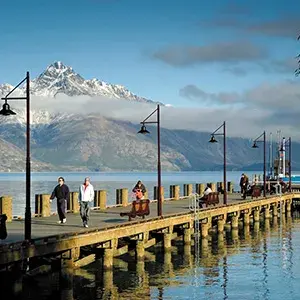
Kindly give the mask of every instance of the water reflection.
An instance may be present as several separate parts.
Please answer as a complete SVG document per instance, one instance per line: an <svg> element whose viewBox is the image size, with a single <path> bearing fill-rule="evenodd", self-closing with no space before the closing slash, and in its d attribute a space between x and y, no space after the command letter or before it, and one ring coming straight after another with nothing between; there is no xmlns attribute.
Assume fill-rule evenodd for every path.
<svg viewBox="0 0 300 300"><path fill-rule="evenodd" d="M297 299L300 289L298 282L300 275L300 220L288 218L284 220L275 218L264 223L256 222L239 230L233 234L214 234L210 241L206 239L201 240L199 260L195 255L195 245L183 245L180 241L176 243L175 251L162 252L160 248L148 249L145 253L145 261L134 261L134 255L128 255L114 260L114 270L103 272L101 259L87 267L74 270L67 268L60 272L41 276L37 278L23 278L23 288L20 288L20 280L11 279L14 284L10 286L10 293L22 293L21 299L64 299L193 299ZM0 278L1 286L4 278Z"/></svg>

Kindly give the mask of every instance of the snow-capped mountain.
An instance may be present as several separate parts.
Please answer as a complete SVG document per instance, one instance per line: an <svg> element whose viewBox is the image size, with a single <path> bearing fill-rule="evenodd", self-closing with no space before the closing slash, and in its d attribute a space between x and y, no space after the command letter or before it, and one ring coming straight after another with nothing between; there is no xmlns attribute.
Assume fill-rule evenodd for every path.
<svg viewBox="0 0 300 300"><path fill-rule="evenodd" d="M110 98L115 98L133 101L151 103L157 103L153 101L139 96L129 91L125 86L110 84L100 80L96 79L87 80L73 70L72 67L67 66L58 61L48 66L46 70L36 78L31 81L30 93L35 96L46 97L54 97L60 94L64 94L70 96L77 96L81 95L94 96L104 96ZM13 87L11 84L2 84L0 87L0 95L6 95ZM26 87L21 87L20 89L15 91L16 94L24 93Z"/></svg>

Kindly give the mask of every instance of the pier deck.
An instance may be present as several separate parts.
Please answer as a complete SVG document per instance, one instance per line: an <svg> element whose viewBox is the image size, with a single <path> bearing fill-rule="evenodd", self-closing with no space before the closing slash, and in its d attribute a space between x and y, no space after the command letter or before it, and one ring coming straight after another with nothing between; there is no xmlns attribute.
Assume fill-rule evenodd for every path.
<svg viewBox="0 0 300 300"><path fill-rule="evenodd" d="M120 212L125 212L129 211L131 206L126 207L116 207L108 208L104 211L91 210L89 229L83 228L79 213L67 213L67 224L57 224L58 218L57 214L49 217L38 217L32 219L32 238L34 239L66 233L72 233L76 232L81 233L91 229L99 228L99 229L117 225L118 224L128 222L128 217L120 217ZM2 241L0 239L0 245L3 244L22 241L24 238L24 220L13 220L12 222L8 222L7 225L8 236L6 240ZM163 201L163 215L182 213L189 213L189 199L181 199L174 201ZM228 198L227 200L228 204L236 203L242 201L241 197L239 193L235 193L233 194L228 194ZM148 220L157 217L157 202L151 202L150 207L150 215L145 218ZM223 202L223 196L220 195L220 206ZM141 218L137 218L134 220L141 220ZM249 196L247 200L252 199ZM257 199L263 199L261 197ZM212 209L214 206L210 206Z"/></svg>
<svg viewBox="0 0 300 300"><path fill-rule="evenodd" d="M67 224L57 224L57 216L34 218L32 222L32 241L23 243L24 220L15 220L7 224L9 237L0 243L0 266L11 264L28 259L41 258L66 260L78 266L92 262L96 256L103 256L103 266L105 270L113 267L113 257L121 256L129 251L134 246L137 257L144 257L144 250L162 241L164 249L168 251L171 247L171 240L179 238L186 244L190 244L193 232L200 230L201 238L205 240L209 234L209 229L217 226L217 231L223 235L225 223L231 224L232 232L237 232L239 221L243 221L245 228L250 226L250 218L259 225L260 218L269 219L272 215L275 220L282 214L290 214L293 199L299 198L300 194L288 193L280 197L275 195L264 198L242 200L239 194L229 194L228 205L212 206L202 209L196 214L190 212L188 199L165 201L163 205L163 217L156 217L156 202L151 203L151 215L144 220L138 219L129 223L127 217L121 218L120 211L129 211L130 207L122 207L108 208L104 211L93 211L91 217L90 228L83 228L79 214L67 214ZM89 256L84 256L85 246L91 247ZM199 229L193 227L200 223Z"/></svg>

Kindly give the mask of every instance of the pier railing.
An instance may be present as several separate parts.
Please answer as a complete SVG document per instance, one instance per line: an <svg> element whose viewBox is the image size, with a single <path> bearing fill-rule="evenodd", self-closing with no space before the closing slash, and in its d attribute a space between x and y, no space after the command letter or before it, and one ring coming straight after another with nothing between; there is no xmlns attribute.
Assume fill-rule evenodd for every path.
<svg viewBox="0 0 300 300"><path fill-rule="evenodd" d="M107 190L95 190L94 202L92 205L91 209L96 210L104 210L113 207L124 207L131 205L128 188L120 188L115 190L115 200L114 204L108 205L107 200ZM162 201L174 201L186 198L194 192L200 195L202 195L207 184L201 183L193 184L189 183L187 184L183 184L183 194L180 193L180 185L169 185L169 195L166 195L167 188L161 187ZM35 194L35 211L32 217L48 217L54 214L51 210L50 194ZM10 196L0 196L0 214L6 214L8 218L8 222L14 219L22 219L22 216L14 216L12 212L13 210L13 198ZM79 213L78 192L71 191L70 194L70 198L67 202L67 213ZM223 182L218 182L216 183L210 183L214 192L224 188ZM227 189L228 193L232 193L234 188L234 182L227 182ZM151 202L157 201L158 188L156 185L154 188L153 198ZM148 189L145 194L145 198L148 198Z"/></svg>

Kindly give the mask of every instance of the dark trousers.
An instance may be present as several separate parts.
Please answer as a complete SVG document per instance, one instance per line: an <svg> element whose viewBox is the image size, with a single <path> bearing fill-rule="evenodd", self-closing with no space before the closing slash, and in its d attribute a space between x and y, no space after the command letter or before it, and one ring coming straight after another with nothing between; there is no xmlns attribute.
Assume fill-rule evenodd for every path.
<svg viewBox="0 0 300 300"><path fill-rule="evenodd" d="M87 202L81 201L80 204L80 214L83 222L87 223L89 220L90 211L89 202Z"/></svg>
<svg viewBox="0 0 300 300"><path fill-rule="evenodd" d="M66 218L65 215L66 200L64 199L58 199L57 202L57 209L59 217L60 222L61 221Z"/></svg>

